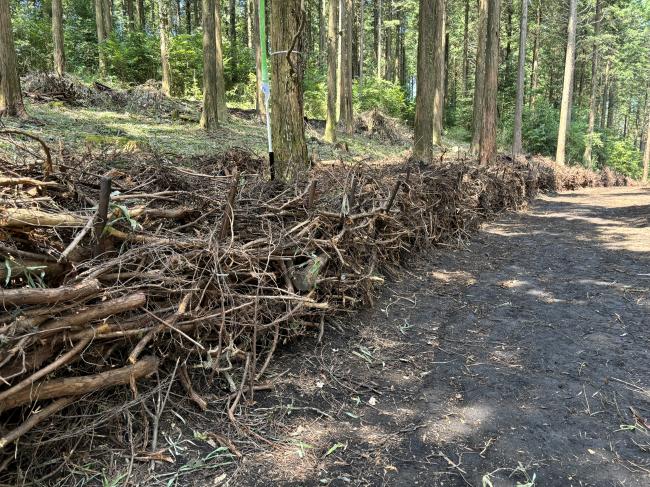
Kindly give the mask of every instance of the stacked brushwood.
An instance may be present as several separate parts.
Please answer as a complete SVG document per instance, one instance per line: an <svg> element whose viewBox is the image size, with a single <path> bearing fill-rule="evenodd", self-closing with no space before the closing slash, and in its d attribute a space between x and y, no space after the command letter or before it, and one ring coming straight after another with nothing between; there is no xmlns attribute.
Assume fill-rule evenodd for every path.
<svg viewBox="0 0 650 487"><path fill-rule="evenodd" d="M542 191L571 191L586 188L621 186L627 186L635 184L634 180L607 167L604 168L600 171L594 171L584 167L578 166L558 166L553 160L540 156L534 157L534 164L538 171L539 177L539 189Z"/></svg>
<svg viewBox="0 0 650 487"><path fill-rule="evenodd" d="M469 160L445 161L432 167L409 162L380 165L335 163L314 168L309 175L290 186L268 181L264 161L244 149L233 149L218 157L180 160L152 155L131 156L126 166L120 153L41 155L18 134L5 134L22 157L0 159L0 449L6 447L70 404L114 387L129 387L135 397L147 386L150 375L175 374L191 400L204 410L208 404L193 385L192 372L198 370L213 377L223 377L239 392L224 389L230 415L238 403L261 380L279 344L308 332L323 333L326 317L372 302L383 275L400 265L412 252L439 242L461 242L484 221L502 210L519 208L535 195L540 183L538 166L504 160L493 167L479 167Z"/></svg>

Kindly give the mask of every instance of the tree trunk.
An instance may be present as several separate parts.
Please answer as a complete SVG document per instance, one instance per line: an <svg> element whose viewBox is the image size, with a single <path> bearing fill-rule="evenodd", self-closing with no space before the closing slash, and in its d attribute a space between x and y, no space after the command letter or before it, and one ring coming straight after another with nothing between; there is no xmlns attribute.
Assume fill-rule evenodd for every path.
<svg viewBox="0 0 650 487"><path fill-rule="evenodd" d="M133 30L135 26L134 10L134 0L123 0L123 11L126 21L126 25L128 30Z"/></svg>
<svg viewBox="0 0 650 487"><path fill-rule="evenodd" d="M394 26L390 25L390 26L385 27L385 42L383 50L384 54L384 78L389 81L394 81L394 72L393 51L392 47L394 35ZM390 22L394 20L393 15L393 11L392 0L386 0L385 7L386 11L385 14L385 18Z"/></svg>
<svg viewBox="0 0 650 487"><path fill-rule="evenodd" d="M54 67L55 71L58 76L63 76L65 71L64 39L63 22L63 15L62 0L52 0L52 28L54 51Z"/></svg>
<svg viewBox="0 0 650 487"><path fill-rule="evenodd" d="M237 40L236 17L236 0L229 0L229 30L230 52L230 81L234 84L237 78Z"/></svg>
<svg viewBox="0 0 650 487"><path fill-rule="evenodd" d="M568 28L568 35L563 90L557 148L556 157L556 162L562 166L565 162L567 134L571 120L572 100L572 91L575 62L576 35L577 15L577 0L570 0L570 14Z"/></svg>
<svg viewBox="0 0 650 487"><path fill-rule="evenodd" d="M104 22L104 30L107 38L109 37L112 31L113 24L112 17L112 0L103 0L103 12L102 14Z"/></svg>
<svg viewBox="0 0 650 487"><path fill-rule="evenodd" d="M469 0L465 0L464 13L464 25L463 48L463 56L462 67L463 71L462 80L462 86L463 96L466 97L468 92L469 74L469 59L468 55L469 49L469 16L470 2Z"/></svg>
<svg viewBox="0 0 650 487"><path fill-rule="evenodd" d="M643 165L643 173L642 180L644 184L648 184L648 179L650 164L650 117L649 117L647 130L645 150L644 154Z"/></svg>
<svg viewBox="0 0 650 487"><path fill-rule="evenodd" d="M536 19L535 35L534 39L532 64L531 73L530 104L531 108L534 107L536 99L536 93L538 89L539 79L538 70L539 72L539 47L542 16L542 12L541 8L542 4L542 0L538 0Z"/></svg>
<svg viewBox="0 0 650 487"><path fill-rule="evenodd" d="M227 111L225 81L223 55L221 24L221 0L215 0L215 45L216 67L217 112L218 120L221 122L226 121L228 113Z"/></svg>
<svg viewBox="0 0 650 487"><path fill-rule="evenodd" d="M339 14L338 10L339 0L329 0L328 17L328 24L327 55L328 69L327 86L328 90L327 107L327 117L324 138L326 142L332 143L336 143L337 105L337 88L338 40L338 22Z"/></svg>
<svg viewBox="0 0 650 487"><path fill-rule="evenodd" d="M352 134L353 130L352 69L352 32L353 10L353 4L352 0L342 0L340 16L342 20L341 53L340 96L340 105L339 122L346 133Z"/></svg>
<svg viewBox="0 0 650 487"><path fill-rule="evenodd" d="M496 163L497 151L496 139L497 133L497 100L499 55L499 34L500 0L491 0L489 3L487 19L487 31L485 53L485 78L482 98L484 105L482 112L482 122L479 153L479 162L483 165Z"/></svg>
<svg viewBox="0 0 650 487"><path fill-rule="evenodd" d="M603 82L603 90L601 104L601 113L600 126L603 131L606 128L607 114L609 96L610 74L611 61L608 60L607 64L606 64Z"/></svg>
<svg viewBox="0 0 650 487"><path fill-rule="evenodd" d="M167 0L158 0L159 16L160 46L162 70L162 91L165 96L170 97L171 95L171 72L169 60L169 12Z"/></svg>
<svg viewBox="0 0 650 487"><path fill-rule="evenodd" d="M598 52L598 39L600 34L601 6L601 0L596 0L595 15L595 24L594 43L592 51L591 89L588 128L587 134L585 140L585 150L583 158L584 162L587 167L593 167L592 155L593 149L593 140L595 127L597 107L597 80L599 59Z"/></svg>
<svg viewBox="0 0 650 487"><path fill-rule="evenodd" d="M328 17L327 5L325 0L318 0L318 8L319 16L318 23L319 41L318 39L319 45L318 65L321 69L327 61L325 52L327 43L327 35L328 35L326 23L325 22Z"/></svg>
<svg viewBox="0 0 650 487"><path fill-rule="evenodd" d="M253 8L253 4L255 0L246 0L246 8L245 6L246 14L246 22L245 41L245 45L250 49L252 49L253 26L252 22Z"/></svg>
<svg viewBox="0 0 650 487"><path fill-rule="evenodd" d="M514 121L513 148L513 155L515 158L522 153L522 125L524 98L525 80L525 67L528 13L528 0L522 0L522 7L520 28L519 55L517 87L515 114Z"/></svg>
<svg viewBox="0 0 650 487"><path fill-rule="evenodd" d="M382 78L382 21L383 23L382 10L383 4L382 0L375 0L375 34L377 66L377 78Z"/></svg>
<svg viewBox="0 0 650 487"><path fill-rule="evenodd" d="M434 58L435 42L435 35L431 27L435 21L435 9L434 2L439 0L419 0L419 7L417 64L417 81L414 144L413 158L420 161L431 162L433 155L432 151L433 135L433 113L431 109L434 103L434 89L435 85L432 62Z"/></svg>
<svg viewBox="0 0 650 487"><path fill-rule="evenodd" d="M107 37L107 34L105 30L105 25L103 17L104 13L104 0L95 0L95 15L98 44L99 73L103 76L106 74L106 63L103 45Z"/></svg>
<svg viewBox="0 0 650 487"><path fill-rule="evenodd" d="M191 0L185 0L185 13L186 21L187 33L189 36L192 32L192 15L191 17L192 7Z"/></svg>
<svg viewBox="0 0 650 487"><path fill-rule="evenodd" d="M146 26L146 16L144 0L137 0L135 5L136 9L136 14L137 26L139 30L143 31ZM194 0L197 1L199 0Z"/></svg>
<svg viewBox="0 0 650 487"><path fill-rule="evenodd" d="M614 127L614 123L616 107L616 100L617 102L616 93L616 80L614 79L611 83L609 90L608 104L607 119L607 129L611 131Z"/></svg>
<svg viewBox="0 0 650 487"><path fill-rule="evenodd" d="M261 121L264 121L266 116L265 107L264 95L262 91L262 48L266 49L266 45L261 46L260 36L259 9L259 0L253 0L253 45L255 58L256 76L256 109Z"/></svg>
<svg viewBox="0 0 650 487"><path fill-rule="evenodd" d="M27 114L23 104L21 88L17 68L16 55L12 27L9 0L0 0L0 115L5 114L9 116L17 116L23 118L27 118Z"/></svg>
<svg viewBox="0 0 650 487"><path fill-rule="evenodd" d="M473 123L472 138L470 150L473 154L478 154L480 145L481 133L483 121L483 98L485 75L486 48L487 32L488 0L479 0L479 17L476 61L475 82L473 108Z"/></svg>
<svg viewBox="0 0 650 487"><path fill-rule="evenodd" d="M360 8L359 43L359 64L358 68L359 78L359 86L363 85L364 65L364 59L365 37L365 0L360 0Z"/></svg>
<svg viewBox="0 0 650 487"><path fill-rule="evenodd" d="M203 54L204 65L203 70L203 109L200 123L201 127L207 130L218 128L217 85L216 58L215 19L215 0L202 0Z"/></svg>
<svg viewBox="0 0 650 487"><path fill-rule="evenodd" d="M445 0L435 0L434 5L434 22L433 26L434 34L434 51L433 68L434 84L433 107L433 144L440 146L442 143L445 90L445 51L446 29L446 11Z"/></svg>
<svg viewBox="0 0 650 487"><path fill-rule="evenodd" d="M274 0L271 4L271 52L290 51L285 54L272 56L272 133L275 157L275 175L280 181L291 182L301 173L309 169L307 150L304 134L302 71L302 64L299 53L303 46L304 13L301 8L301 0Z"/></svg>

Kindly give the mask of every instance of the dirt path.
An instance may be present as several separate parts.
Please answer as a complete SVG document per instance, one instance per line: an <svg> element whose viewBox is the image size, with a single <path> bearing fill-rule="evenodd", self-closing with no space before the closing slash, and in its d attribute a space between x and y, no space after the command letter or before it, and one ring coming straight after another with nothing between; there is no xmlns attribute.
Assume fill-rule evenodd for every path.
<svg viewBox="0 0 650 487"><path fill-rule="evenodd" d="M372 311L339 322L342 333L330 331L321 347L310 339L290 348L274 365L276 373L287 371L274 393L259 394L250 410L257 432L282 440L283 447L247 457L230 479L230 485L352 485L493 486L525 485L535 479L535 486L650 486L650 433L638 423L650 419L650 189L615 188L542 197L528 212L507 215L478 234L466 250L435 250L390 284ZM272 428L259 429L269 421Z"/></svg>

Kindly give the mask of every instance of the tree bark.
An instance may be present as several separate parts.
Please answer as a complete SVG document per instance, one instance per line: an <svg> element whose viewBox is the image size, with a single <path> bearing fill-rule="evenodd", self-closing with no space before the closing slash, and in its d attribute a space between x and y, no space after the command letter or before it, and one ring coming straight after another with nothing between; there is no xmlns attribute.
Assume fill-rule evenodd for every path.
<svg viewBox="0 0 650 487"><path fill-rule="evenodd" d="M535 35L534 40L531 73L530 104L531 108L534 107L536 100L536 93L538 89L539 77L538 73L539 69L539 47L542 16L542 12L541 8L542 0L538 0L536 19Z"/></svg>
<svg viewBox="0 0 650 487"><path fill-rule="evenodd" d="M601 113L600 126L603 131L606 127L607 115L609 95L610 75L611 62L612 61L608 60L605 69L605 71L602 83L603 85L603 90L601 102Z"/></svg>
<svg viewBox="0 0 650 487"><path fill-rule="evenodd" d="M143 31L146 26L146 16L144 0L137 0L135 5L136 9L136 14L137 26L139 30ZM197 1L199 0L194 0Z"/></svg>
<svg viewBox="0 0 650 487"><path fill-rule="evenodd" d="M348 134L352 134L353 130L352 69L352 21L353 17L352 0L342 0L340 16L342 20L341 51L340 98L340 105L339 122L342 126L342 129Z"/></svg>
<svg viewBox="0 0 650 487"><path fill-rule="evenodd" d="M272 134L275 157L275 174L278 179L285 182L294 181L299 174L309 169L307 150L304 134L302 71L302 65L299 53L302 49L304 22L304 15L300 0L274 0L271 4L271 52L289 51L286 54L272 55L272 108L271 112L272 122Z"/></svg>
<svg viewBox="0 0 650 487"><path fill-rule="evenodd" d="M221 0L215 0L215 45L216 67L216 85L217 107L217 113L218 119L221 123L226 120L228 114L227 110L225 80L223 55L221 23Z"/></svg>
<svg viewBox="0 0 650 487"><path fill-rule="evenodd" d="M216 59L215 18L215 0L202 0L203 53L204 63L203 72L203 109L200 123L201 127L207 130L218 128L217 85Z"/></svg>
<svg viewBox="0 0 650 487"><path fill-rule="evenodd" d="M255 57L256 77L256 110L261 121L264 121L266 116L265 107L264 95L262 91L262 48L266 49L266 45L262 46L260 40L259 7L259 0L253 0L253 39L252 39Z"/></svg>
<svg viewBox="0 0 650 487"><path fill-rule="evenodd" d="M643 165L643 173L642 180L644 184L648 184L648 180L650 165L650 118L649 116L646 138L646 142L644 154Z"/></svg>
<svg viewBox="0 0 650 487"><path fill-rule="evenodd" d="M488 7L485 63L485 77L483 93L483 112L479 153L479 163L483 165L496 163L497 151L496 139L497 133L497 100L499 55L499 34L500 0L491 0Z"/></svg>
<svg viewBox="0 0 650 487"><path fill-rule="evenodd" d="M171 95L171 72L169 60L169 13L167 0L158 0L159 16L160 46L162 70L162 91L165 96L170 97Z"/></svg>
<svg viewBox="0 0 650 487"><path fill-rule="evenodd" d="M192 15L191 17L192 7L191 0L185 0L185 13L186 21L187 33L189 36L192 32Z"/></svg>
<svg viewBox="0 0 650 487"><path fill-rule="evenodd" d="M359 40L359 54L358 58L359 64L358 68L359 78L359 86L363 85L364 65L364 60L365 38L365 0L360 0L360 5Z"/></svg>
<svg viewBox="0 0 650 487"><path fill-rule="evenodd" d="M463 71L462 86L463 96L466 97L468 92L469 74L469 20L470 2L469 0L465 0L464 11L464 24L463 47L463 56L462 67Z"/></svg>
<svg viewBox="0 0 650 487"><path fill-rule="evenodd" d="M25 119L27 115L23 102L19 76L18 76L16 56L11 19L11 14L9 0L0 0L0 114L5 114L9 116L17 116Z"/></svg>
<svg viewBox="0 0 650 487"><path fill-rule="evenodd" d="M435 19L435 9L434 2L439 0L420 0L419 5L418 34L417 69L417 80L414 147L413 156L417 160L431 163L433 155L433 113L432 108L434 100L434 89L435 83L431 64L434 58L435 42L435 35L430 26L434 25Z"/></svg>
<svg viewBox="0 0 650 487"><path fill-rule="evenodd" d="M377 69L377 78L382 78L382 21L383 23L382 10L383 4L382 0L375 0L375 33Z"/></svg>
<svg viewBox="0 0 650 487"><path fill-rule="evenodd" d="M614 127L614 123L617 97L616 96L616 81L615 79L611 81L609 92L608 100L607 123L607 129L611 131Z"/></svg>
<svg viewBox="0 0 650 487"><path fill-rule="evenodd" d="M587 167L593 167L592 153L593 151L593 139L594 135L598 100L597 95L597 89L598 85L597 80L599 64L598 45L598 39L600 34L601 16L601 0L596 0L595 15L595 22L594 43L592 51L591 89L589 118L588 125L588 129L585 142L585 150L583 158L584 162Z"/></svg>
<svg viewBox="0 0 650 487"><path fill-rule="evenodd" d="M514 121L513 148L513 155L515 158L522 153L522 127L525 81L525 72L527 29L528 17L528 0L522 0L522 7L520 29L519 51L518 70L517 84L516 103Z"/></svg>
<svg viewBox="0 0 650 487"><path fill-rule="evenodd" d="M486 44L487 34L488 0L479 0L479 17L476 62L475 81L473 111L473 121L472 138L470 150L473 154L478 154L480 145L482 125L483 123L483 97L485 77Z"/></svg>
<svg viewBox="0 0 650 487"><path fill-rule="evenodd" d="M237 61L237 40L236 17L236 0L229 0L229 30L230 52L230 80L233 85L236 81Z"/></svg>
<svg viewBox="0 0 650 487"><path fill-rule="evenodd" d="M575 63L576 34L577 20L577 0L570 0L570 13L568 27L568 33L563 90L557 148L556 157L556 162L561 165L565 164L567 134L571 120L572 102L572 92Z"/></svg>
<svg viewBox="0 0 650 487"><path fill-rule="evenodd" d="M319 47L318 64L321 69L327 61L327 55L326 53L327 45L328 27L325 20L328 19L328 9L325 0L318 0L318 6L319 18L318 22L319 36Z"/></svg>
<svg viewBox="0 0 650 487"><path fill-rule="evenodd" d="M63 22L63 13L62 0L52 0L52 28L54 51L54 67L55 71L58 76L63 76L65 71L64 39Z"/></svg>
<svg viewBox="0 0 650 487"><path fill-rule="evenodd" d="M326 142L332 143L336 143L337 107L337 78L338 50L338 22L339 14L338 10L339 0L329 0L328 17L328 28L327 51L328 72L327 85L328 89L326 126L325 131L324 138Z"/></svg>
<svg viewBox="0 0 650 487"><path fill-rule="evenodd" d="M434 84L433 107L433 145L442 146L443 125L445 94L445 51L446 37L446 9L445 0L435 0L434 5L434 22L433 26L434 32L434 63L433 68Z"/></svg>

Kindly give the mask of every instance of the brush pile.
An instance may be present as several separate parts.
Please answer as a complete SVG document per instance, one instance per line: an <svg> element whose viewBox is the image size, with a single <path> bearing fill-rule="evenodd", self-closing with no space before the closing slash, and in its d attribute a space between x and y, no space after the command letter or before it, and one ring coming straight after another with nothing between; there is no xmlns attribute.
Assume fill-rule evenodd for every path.
<svg viewBox="0 0 650 487"><path fill-rule="evenodd" d="M141 85L124 90L114 88L98 82L89 85L74 76L67 74L61 77L52 73L33 73L22 78L21 84L26 96L37 102L60 102L68 105L123 110L136 113L143 111L186 119L198 122L198 105L190 103L177 99L172 99L164 95L160 82L151 80Z"/></svg>
<svg viewBox="0 0 650 487"><path fill-rule="evenodd" d="M516 209L526 204L539 188L539 168L503 159L496 167L479 167L468 161L448 161L431 168L408 162L383 166L338 164L316 167L307 178L289 186L267 180L264 160L240 148L214 158L179 161L144 155L123 165L119 153L60 155L57 161L23 139L23 134L4 134L21 157L0 157L0 450L21 437L22 451L37 447L38 425L72 403L118 386L128 386L135 401L147 387L152 373L179 378L188 398L203 410L209 405L195 386L197 379L211 387L213 393L227 399L229 416L233 415L239 402L258 386L279 344L313 330L323 334L326 317L372 303L383 276L400 265L411 252L442 241L460 243L485 220L506 209Z"/></svg>
<svg viewBox="0 0 650 487"><path fill-rule="evenodd" d="M364 135L369 138L375 139L395 145L402 145L409 144L412 139L412 135L406 127L396 119L388 116L376 109L362 113L355 118L355 124L354 129L356 133Z"/></svg>
<svg viewBox="0 0 650 487"><path fill-rule="evenodd" d="M628 186L634 184L634 180L615 171L608 167L599 172L593 171L583 167L577 166L559 166L555 164L553 160L539 156L534 158L534 164L538 168L539 178L539 189L542 191L571 191L583 188L605 187L618 186Z"/></svg>

